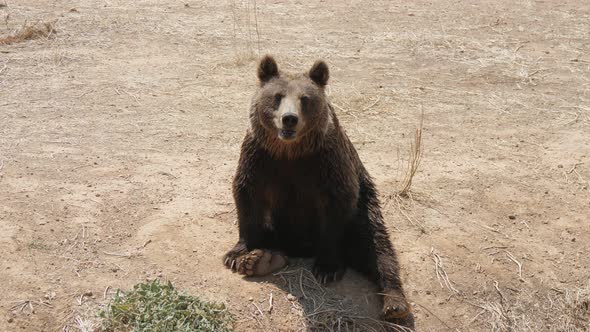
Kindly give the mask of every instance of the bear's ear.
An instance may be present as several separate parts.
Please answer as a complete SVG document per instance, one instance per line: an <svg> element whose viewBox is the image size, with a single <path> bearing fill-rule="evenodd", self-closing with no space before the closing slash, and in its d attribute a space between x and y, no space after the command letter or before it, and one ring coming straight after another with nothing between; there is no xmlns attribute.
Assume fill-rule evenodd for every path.
<svg viewBox="0 0 590 332"><path fill-rule="evenodd" d="M277 64L273 57L267 54L259 63L258 72L258 77L261 83L263 84L267 82L274 77L278 77L279 73Z"/></svg>
<svg viewBox="0 0 590 332"><path fill-rule="evenodd" d="M311 79L313 81L321 87L323 87L327 84L329 77L329 70L327 64L323 61L320 60L316 61L312 67L309 72L309 76Z"/></svg>

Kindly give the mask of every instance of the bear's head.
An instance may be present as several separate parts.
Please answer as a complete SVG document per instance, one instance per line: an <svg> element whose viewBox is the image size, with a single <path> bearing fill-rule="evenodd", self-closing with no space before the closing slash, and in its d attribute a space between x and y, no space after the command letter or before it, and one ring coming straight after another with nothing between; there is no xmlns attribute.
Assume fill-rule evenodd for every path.
<svg viewBox="0 0 590 332"><path fill-rule="evenodd" d="M317 146L332 124L333 114L324 90L329 78L329 69L325 62L317 61L307 73L292 75L280 72L274 59L270 56L265 56L260 62L258 68L259 89L254 97L250 113L251 126L255 136L263 141L268 149L278 153L312 148L308 145Z"/></svg>

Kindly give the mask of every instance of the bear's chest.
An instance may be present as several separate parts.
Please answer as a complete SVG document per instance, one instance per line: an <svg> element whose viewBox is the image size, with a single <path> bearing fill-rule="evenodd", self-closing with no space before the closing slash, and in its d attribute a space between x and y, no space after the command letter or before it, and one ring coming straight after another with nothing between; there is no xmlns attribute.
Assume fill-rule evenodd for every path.
<svg viewBox="0 0 590 332"><path fill-rule="evenodd" d="M319 166L319 161L314 158L294 161L276 161L270 162L266 165L262 183L266 196L272 201L277 203L286 201L297 202L301 204L307 201L317 201L322 194L322 183L321 170Z"/></svg>

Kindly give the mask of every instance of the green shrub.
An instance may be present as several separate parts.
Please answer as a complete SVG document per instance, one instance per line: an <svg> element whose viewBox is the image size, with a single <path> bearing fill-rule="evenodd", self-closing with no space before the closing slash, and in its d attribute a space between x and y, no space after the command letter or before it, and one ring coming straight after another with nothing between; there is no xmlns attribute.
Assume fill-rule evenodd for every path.
<svg viewBox="0 0 590 332"><path fill-rule="evenodd" d="M211 331L220 332L227 332L232 331L231 326L234 318L226 309L224 304L209 303L192 296L179 294L170 281L163 283L156 279L150 282L135 284L133 291L125 292L118 290L114 298L105 311L99 312L103 320L103 331L152 331L207 332Z"/></svg>

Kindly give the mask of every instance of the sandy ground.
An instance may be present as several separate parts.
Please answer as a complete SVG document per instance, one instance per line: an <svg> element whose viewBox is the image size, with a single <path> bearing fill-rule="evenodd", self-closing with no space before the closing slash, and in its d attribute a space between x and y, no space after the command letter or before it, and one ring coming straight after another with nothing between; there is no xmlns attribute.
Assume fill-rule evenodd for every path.
<svg viewBox="0 0 590 332"><path fill-rule="evenodd" d="M319 1L257 1L238 1L8 0L0 10L0 37L9 35L27 22L54 22L54 36L0 47L0 277L3 295L0 300L0 331L75 331L92 318L108 289L127 288L146 278L169 278L181 289L210 300L225 302L237 316L237 331L289 331L310 328L303 318L311 313L298 300L288 301L289 285L281 275L249 281L227 271L220 259L238 238L230 185L247 124L248 102L256 86L255 67L258 53L273 53L284 71L306 71L317 58L326 59L332 71L330 95L340 118L380 190L386 220L399 253L405 285L422 331L588 331L588 305L590 233L590 4L582 1ZM377 308L371 285L349 272L342 283L329 287L325 297L373 318ZM404 174L412 137L422 111L424 115L422 163L412 185L413 199L392 199ZM266 312L271 292L274 300L272 313ZM30 299L33 307L19 305Z"/></svg>

